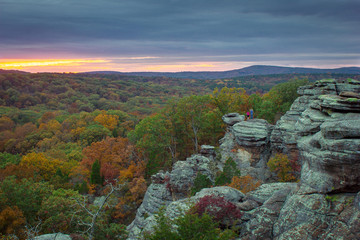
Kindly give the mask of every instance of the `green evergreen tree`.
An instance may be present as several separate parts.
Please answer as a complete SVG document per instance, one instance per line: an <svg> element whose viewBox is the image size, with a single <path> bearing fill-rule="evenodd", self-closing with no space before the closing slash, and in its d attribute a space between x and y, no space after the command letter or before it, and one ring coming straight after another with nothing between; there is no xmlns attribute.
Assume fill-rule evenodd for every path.
<svg viewBox="0 0 360 240"><path fill-rule="evenodd" d="M195 193L200 191L201 189L211 187L212 183L210 179L205 175L200 173L198 173L194 181L194 185L191 190L191 195L195 195Z"/></svg>
<svg viewBox="0 0 360 240"><path fill-rule="evenodd" d="M102 182L102 178L100 174L100 164L99 160L97 160L93 163L92 167L91 176L90 180L91 184L100 184L101 186Z"/></svg>
<svg viewBox="0 0 360 240"><path fill-rule="evenodd" d="M77 186L79 187L77 188L80 194L87 194L89 191L89 189L87 185L86 181L83 181L81 185Z"/></svg>
<svg viewBox="0 0 360 240"><path fill-rule="evenodd" d="M234 160L230 157L226 160L226 161L223 168L223 172L222 172L216 177L215 181L215 185L219 186L222 185L230 184L234 176L240 176L240 170L238 169L236 164Z"/></svg>

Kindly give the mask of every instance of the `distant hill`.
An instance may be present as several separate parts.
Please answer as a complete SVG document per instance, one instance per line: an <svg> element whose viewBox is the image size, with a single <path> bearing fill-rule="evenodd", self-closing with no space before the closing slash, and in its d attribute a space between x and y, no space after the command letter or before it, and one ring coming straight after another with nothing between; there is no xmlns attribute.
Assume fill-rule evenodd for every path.
<svg viewBox="0 0 360 240"><path fill-rule="evenodd" d="M90 74L118 74L130 76L143 76L147 77L154 76L159 76L179 78L196 79L214 79L231 78L244 76L257 75L284 74L315 74L319 73L338 74L360 74L360 67L348 67L332 69L303 68L297 67L285 67L275 66L255 65L239 69L227 71L217 71L195 72L127 72L105 71L87 72Z"/></svg>
<svg viewBox="0 0 360 240"><path fill-rule="evenodd" d="M16 73L19 74L27 74L28 72L16 70L6 70L0 69L0 74Z"/></svg>

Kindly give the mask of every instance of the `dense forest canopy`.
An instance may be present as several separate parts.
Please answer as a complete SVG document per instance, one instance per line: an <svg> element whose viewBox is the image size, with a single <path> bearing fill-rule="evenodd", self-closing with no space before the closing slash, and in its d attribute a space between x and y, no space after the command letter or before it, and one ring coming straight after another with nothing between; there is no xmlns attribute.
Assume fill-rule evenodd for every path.
<svg viewBox="0 0 360 240"><path fill-rule="evenodd" d="M177 79L162 77L134 77L114 75L60 74L26 74L12 73L0 75L0 234L9 236L13 234L24 240L31 232L43 233L60 232L82 235L89 233L85 223L92 221L81 203L83 196L106 196L112 189L110 183L119 183L122 187L119 194L109 196L112 207L108 207L99 214L94 233L97 239L114 239L134 217L135 209L140 205L151 175L162 169L169 170L175 161L182 160L194 153L198 152L202 144L217 145L225 130L225 126L221 119L224 114L234 112L244 114L252 108L257 118L263 118L272 123L289 109L291 104L297 98L296 89L314 79L316 75L310 75L303 80L294 75L254 76L230 79L206 80ZM88 198L85 205L89 209L98 209L94 199Z"/></svg>

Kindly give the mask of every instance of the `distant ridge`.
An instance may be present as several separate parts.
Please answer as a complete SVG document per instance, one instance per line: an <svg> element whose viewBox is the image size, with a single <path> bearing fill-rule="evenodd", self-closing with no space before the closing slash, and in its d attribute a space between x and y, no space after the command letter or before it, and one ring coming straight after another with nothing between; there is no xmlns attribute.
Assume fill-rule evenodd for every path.
<svg viewBox="0 0 360 240"><path fill-rule="evenodd" d="M347 67L331 69L306 68L296 67L267 66L267 65L255 65L239 69L227 71L213 71L193 72L189 71L183 72L124 72L108 71L104 71L86 72L89 74L118 74L132 76L143 76L148 77L161 76L178 78L201 79L209 79L230 78L243 76L256 75L284 74L312 74L321 73L344 74L360 74L360 67Z"/></svg>
<svg viewBox="0 0 360 240"><path fill-rule="evenodd" d="M0 69L0 74L14 73L23 74L27 74L28 72L16 70L6 70Z"/></svg>

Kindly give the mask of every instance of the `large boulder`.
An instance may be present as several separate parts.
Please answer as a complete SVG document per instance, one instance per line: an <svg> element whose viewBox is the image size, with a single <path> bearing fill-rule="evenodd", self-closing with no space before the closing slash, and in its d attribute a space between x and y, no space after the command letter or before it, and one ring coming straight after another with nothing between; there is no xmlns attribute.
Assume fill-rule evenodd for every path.
<svg viewBox="0 0 360 240"><path fill-rule="evenodd" d="M240 113L227 113L229 114L225 114L222 118L222 119L227 125L232 126L237 123L240 122L241 122L245 120L245 116L243 115L238 114Z"/></svg>
<svg viewBox="0 0 360 240"><path fill-rule="evenodd" d="M250 175L263 181L269 178L270 174L266 169L266 164L270 155L270 136L272 129L272 125L265 120L261 119L251 119L251 120L239 122L230 127L228 132L227 132L222 140L220 140L221 162L224 163L228 158L232 158L236 162L238 167L241 171L241 175Z"/></svg>

